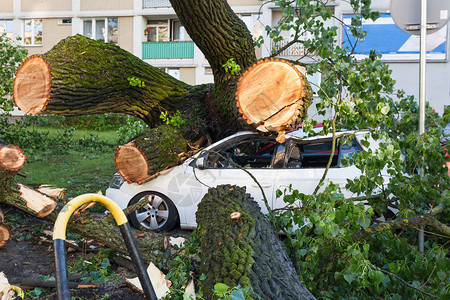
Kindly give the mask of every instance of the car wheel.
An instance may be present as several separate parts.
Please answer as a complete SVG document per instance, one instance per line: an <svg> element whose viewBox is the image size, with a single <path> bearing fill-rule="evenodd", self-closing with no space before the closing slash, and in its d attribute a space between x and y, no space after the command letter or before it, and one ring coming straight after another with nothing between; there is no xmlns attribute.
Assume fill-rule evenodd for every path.
<svg viewBox="0 0 450 300"><path fill-rule="evenodd" d="M148 198L148 203L141 208L130 214L129 218L132 226L138 229L145 228L143 229L151 230L156 232L167 231L179 224L179 218L177 210L172 201L166 196L157 192L147 191L138 194L131 199L128 206L134 205L144 198Z"/></svg>

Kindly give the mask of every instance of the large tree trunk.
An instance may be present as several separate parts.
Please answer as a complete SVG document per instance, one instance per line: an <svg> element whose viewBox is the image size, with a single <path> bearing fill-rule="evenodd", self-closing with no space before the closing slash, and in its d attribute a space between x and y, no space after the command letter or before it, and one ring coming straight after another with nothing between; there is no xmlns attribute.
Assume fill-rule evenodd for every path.
<svg viewBox="0 0 450 300"><path fill-rule="evenodd" d="M223 185L216 188L210 188L200 204L196 215L199 228L198 235L200 242L200 254L201 258L200 273L205 274L206 278L202 284L206 298L213 299L212 295L214 284L220 282L232 287L239 285L243 287L251 286L254 293L263 299L315 299L313 295L305 288L299 280L294 267L278 238L267 220L261 213L258 204L245 192L245 188L227 185Z"/></svg>
<svg viewBox="0 0 450 300"><path fill-rule="evenodd" d="M14 81L14 102L24 112L33 114L48 113L70 116L106 113L125 113L141 118L151 127L161 123L160 116L162 112L174 113L179 110L186 121L186 126L182 131L189 138L194 139L206 133L209 121L204 102L210 89L209 85L190 86L151 66L130 53L114 45L101 42L79 35L75 35L62 40L47 53L40 56L31 56L21 65Z"/></svg>
<svg viewBox="0 0 450 300"><path fill-rule="evenodd" d="M239 77L226 72L223 66L229 59L233 59L241 68L242 72L256 62L256 57L252 37L246 26L233 11L226 0L211 1L207 0L169 0L189 35L205 56L213 70L214 78L214 94L210 111L217 116L213 119L214 127L218 133L218 137L223 137L246 127L246 122L240 117L235 101L236 84Z"/></svg>

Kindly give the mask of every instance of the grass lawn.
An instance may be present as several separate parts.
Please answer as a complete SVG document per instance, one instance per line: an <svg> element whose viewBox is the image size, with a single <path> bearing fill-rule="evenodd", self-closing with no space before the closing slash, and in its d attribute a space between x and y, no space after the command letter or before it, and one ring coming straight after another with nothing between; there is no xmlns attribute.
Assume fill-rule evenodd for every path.
<svg viewBox="0 0 450 300"><path fill-rule="evenodd" d="M63 187L67 188L69 197L75 197L81 194L88 193L97 193L100 189L104 193L113 175L116 171L114 164L114 158L115 146L117 135L114 131L101 132L76 130L74 133L74 140L86 137L91 133L98 135L100 141L106 142L112 145L101 150L93 150L88 148L76 151L72 150L62 154L55 153L50 147L46 152L38 151L33 151L27 152L25 148L25 153L28 157L27 162L24 167L20 172L26 175L26 178L17 177L20 182L35 187L41 184L53 184L59 187ZM47 132L51 135L60 135L62 131L52 128L39 128L35 127L34 129L40 131Z"/></svg>
<svg viewBox="0 0 450 300"><path fill-rule="evenodd" d="M117 142L117 132L115 131L105 131L85 130L75 130L74 133L74 138L77 139L86 138L90 136L90 134L98 135L102 141L106 142L106 143L115 145ZM47 132L51 135L57 136L62 134L64 130L59 128L51 127L31 127L35 130L39 132Z"/></svg>

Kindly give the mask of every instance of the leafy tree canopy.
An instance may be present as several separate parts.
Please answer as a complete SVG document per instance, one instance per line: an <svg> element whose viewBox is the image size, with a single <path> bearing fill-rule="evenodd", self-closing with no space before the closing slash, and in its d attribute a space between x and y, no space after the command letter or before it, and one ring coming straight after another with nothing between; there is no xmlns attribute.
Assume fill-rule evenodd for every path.
<svg viewBox="0 0 450 300"><path fill-rule="evenodd" d="M426 133L418 135L418 106L414 98L397 89L388 66L380 61L381 55L373 50L368 57L358 61L352 54L356 46L348 43L340 44L337 38L339 27L347 26L335 17L325 1L298 0L294 1L280 0L275 3L282 9L283 15L277 25L265 27L268 36L275 42L285 46L273 49L272 56L276 56L290 46L300 44L305 48L305 55L291 63L304 65L309 74L319 73L322 79L318 89L315 105L319 115L326 116L331 110L332 116L324 121L321 134L333 133L333 139L339 143L346 143L350 134L339 137L335 133L344 130L370 130L369 137L381 144L377 153L370 150L358 153L344 161L345 165L354 164L362 171L363 176L347 182L346 188L358 197L345 200L339 186L322 182L313 195L306 195L289 187L277 193L286 201L286 208L275 212L274 224L289 233L286 244L302 281L314 295L326 298L351 297L361 298L372 297L385 297L397 299L416 297L447 298L450 294L448 282L450 263L448 259L449 226L450 178L445 167L445 150L442 146L444 128L450 121L450 110L446 110L442 118L428 106L426 112ZM370 9L371 0L349 0L355 15L348 27L357 40L363 40L367 33L362 28L362 19L376 20L380 14ZM420 225L425 225L426 234L425 251L422 255L417 249L417 233ZM319 134L311 130L317 123L313 115L303 124L303 129L313 135ZM332 19L340 26L326 26L326 21ZM388 216L388 210L399 210L396 216ZM308 58L313 63L303 64L304 58ZM383 215L387 220L383 222L376 219ZM389 182L382 173L390 175ZM423 170L424 176L419 176L419 170ZM262 43L262 36L256 42Z"/></svg>
<svg viewBox="0 0 450 300"><path fill-rule="evenodd" d="M10 111L13 109L12 92L13 87L14 75L17 71L18 67L24 60L27 57L28 51L22 47L16 44L7 37L5 32L4 34L0 34L0 110L6 111Z"/></svg>

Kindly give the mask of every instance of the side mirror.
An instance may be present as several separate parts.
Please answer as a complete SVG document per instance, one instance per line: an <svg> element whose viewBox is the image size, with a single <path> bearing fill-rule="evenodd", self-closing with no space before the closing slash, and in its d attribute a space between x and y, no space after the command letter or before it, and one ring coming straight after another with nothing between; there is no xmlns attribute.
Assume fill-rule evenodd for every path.
<svg viewBox="0 0 450 300"><path fill-rule="evenodd" d="M195 163L195 167L199 169L204 169L205 167L205 157L200 157L196 159Z"/></svg>

